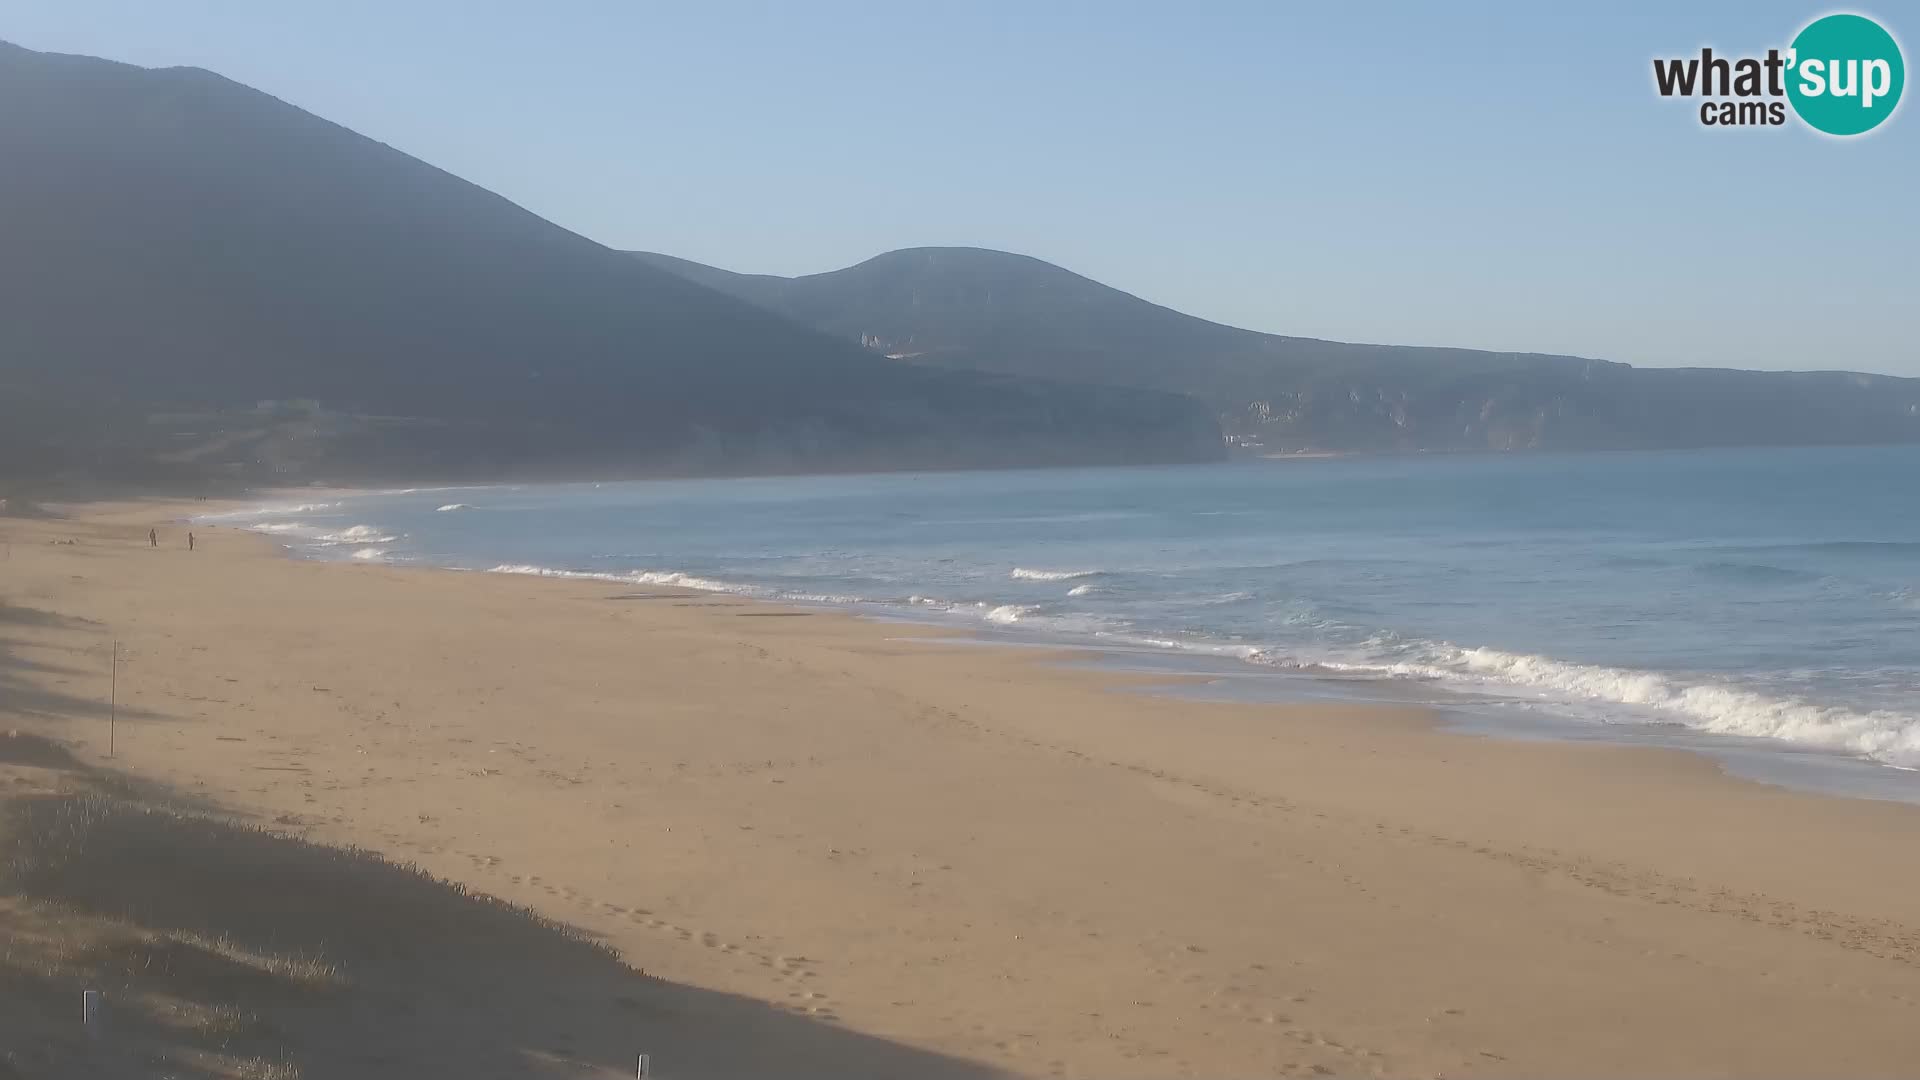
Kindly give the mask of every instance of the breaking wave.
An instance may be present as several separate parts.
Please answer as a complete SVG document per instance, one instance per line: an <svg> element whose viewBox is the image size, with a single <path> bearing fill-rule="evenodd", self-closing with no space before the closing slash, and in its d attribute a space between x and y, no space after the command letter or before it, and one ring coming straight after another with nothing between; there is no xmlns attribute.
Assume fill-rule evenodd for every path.
<svg viewBox="0 0 1920 1080"><path fill-rule="evenodd" d="M994 606L987 610L984 617L988 622L1007 625L1019 622L1022 618L1038 611L1038 607L1031 605L1009 604Z"/></svg>
<svg viewBox="0 0 1920 1080"><path fill-rule="evenodd" d="M1920 717L1883 710L1859 711L1762 694L1730 684L1630 669L1576 663L1485 647L1462 647L1444 643L1412 643L1404 647L1406 658L1359 661L1325 660L1306 662L1296 658L1261 655L1257 660L1277 666L1327 670L1347 674L1429 679L1483 692L1528 692L1534 697L1626 707L1703 732L1778 740L1802 746L1855 755L1902 768L1920 768Z"/></svg>
<svg viewBox="0 0 1920 1080"><path fill-rule="evenodd" d="M257 523L246 527L251 531L300 539L322 546L374 544L393 543L399 536L385 533L376 526L360 524L337 530L298 522Z"/></svg>
<svg viewBox="0 0 1920 1080"><path fill-rule="evenodd" d="M527 564L503 564L488 568L490 573L514 574L567 579L597 580L629 584L663 585L702 591L754 596L770 596L775 594L751 586L718 581L673 571L639 571L620 573L565 570Z"/></svg>
<svg viewBox="0 0 1920 1080"><path fill-rule="evenodd" d="M1081 579L1100 575L1104 572L1096 569L1076 570L1064 570L1032 569L1017 567L1011 571L1009 577L1016 580L1051 582Z"/></svg>
<svg viewBox="0 0 1920 1080"><path fill-rule="evenodd" d="M193 517L194 522L211 523L244 522L263 517L278 517L297 514L318 513L336 509L342 506L341 502L308 502L304 503L269 504L251 506L236 510L197 515Z"/></svg>
<svg viewBox="0 0 1920 1080"><path fill-rule="evenodd" d="M313 539L324 544L382 544L394 542L399 537L384 533L376 527L368 525L355 525L341 531L322 533Z"/></svg>

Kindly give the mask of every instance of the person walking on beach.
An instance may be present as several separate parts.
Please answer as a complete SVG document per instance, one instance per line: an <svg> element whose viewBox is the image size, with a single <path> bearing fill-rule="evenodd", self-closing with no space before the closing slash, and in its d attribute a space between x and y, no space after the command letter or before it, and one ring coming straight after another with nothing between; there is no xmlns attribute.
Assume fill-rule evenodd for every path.
<svg viewBox="0 0 1920 1080"><path fill-rule="evenodd" d="M157 547L157 530L153 529L150 529L149 536L150 547Z"/></svg>
<svg viewBox="0 0 1920 1080"><path fill-rule="evenodd" d="M187 538L190 553L195 549L195 540L193 532L189 532Z"/></svg>

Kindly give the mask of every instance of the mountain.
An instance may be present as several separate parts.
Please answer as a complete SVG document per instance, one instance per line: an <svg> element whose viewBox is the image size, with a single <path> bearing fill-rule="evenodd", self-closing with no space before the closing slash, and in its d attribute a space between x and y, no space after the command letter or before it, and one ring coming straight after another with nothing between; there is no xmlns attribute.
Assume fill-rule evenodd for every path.
<svg viewBox="0 0 1920 1080"><path fill-rule="evenodd" d="M888 356L918 365L1035 375L1193 394L1210 404L1235 442L1272 450L1328 449L1372 451L1667 448L1920 441L1920 380L1832 371L1783 373L1711 369L1652 369L1566 356L1342 343L1251 332L1181 314L1030 257L973 248L918 248L891 252L842 270L794 278L738 274L664 255L633 252L640 259Z"/></svg>
<svg viewBox="0 0 1920 1080"><path fill-rule="evenodd" d="M1222 455L1218 426L1205 408L1181 395L899 364L566 231L475 185L255 90L199 69L146 69L85 57L38 53L0 44L0 472L311 477L487 475L542 471L702 472L1208 460Z"/></svg>

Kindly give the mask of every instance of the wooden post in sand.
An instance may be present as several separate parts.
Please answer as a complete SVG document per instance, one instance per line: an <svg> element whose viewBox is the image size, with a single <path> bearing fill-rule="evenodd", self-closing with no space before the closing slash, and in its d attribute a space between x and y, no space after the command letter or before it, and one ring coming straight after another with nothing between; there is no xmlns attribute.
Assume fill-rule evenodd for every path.
<svg viewBox="0 0 1920 1080"><path fill-rule="evenodd" d="M110 663L110 716L109 739L109 757L113 758L117 720L117 676L118 642L115 638L112 643L112 657Z"/></svg>
<svg viewBox="0 0 1920 1080"><path fill-rule="evenodd" d="M89 1044L97 1045L105 1040L107 1023L104 1004L104 993L96 990L85 990L83 994L83 1025L85 1036Z"/></svg>

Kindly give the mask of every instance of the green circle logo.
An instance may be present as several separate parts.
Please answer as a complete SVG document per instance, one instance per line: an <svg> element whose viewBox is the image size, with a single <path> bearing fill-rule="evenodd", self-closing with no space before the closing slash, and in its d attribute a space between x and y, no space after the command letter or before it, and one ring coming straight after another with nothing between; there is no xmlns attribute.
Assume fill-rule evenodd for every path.
<svg viewBox="0 0 1920 1080"><path fill-rule="evenodd" d="M1872 19L1853 14L1832 14L1816 20L1801 30L1791 45L1787 95L1798 117L1817 130L1833 136L1854 136L1872 130L1894 112L1904 87L1904 60L1893 36Z"/></svg>

